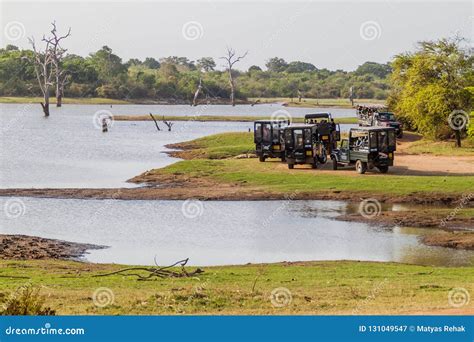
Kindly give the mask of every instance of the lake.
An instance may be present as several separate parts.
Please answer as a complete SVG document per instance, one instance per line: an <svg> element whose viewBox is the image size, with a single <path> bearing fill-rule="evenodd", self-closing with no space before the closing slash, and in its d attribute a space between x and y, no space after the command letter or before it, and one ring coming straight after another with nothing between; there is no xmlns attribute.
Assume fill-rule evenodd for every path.
<svg viewBox="0 0 474 342"><path fill-rule="evenodd" d="M31 235L77 242L106 245L111 248L91 251L85 259L92 262L152 265L155 258L159 264L164 265L188 257L191 265L218 265L290 261L329 260L355 260L388 261L426 265L473 265L474 252L427 246L418 241L421 235L434 233L434 229L419 229L396 227L384 228L361 223L334 220L335 216L352 210L347 203L336 201L197 201L99 200L14 198L22 202L24 210L23 215L17 218L1 217L2 233ZM0 198L2 208L9 198Z"/></svg>
<svg viewBox="0 0 474 342"><path fill-rule="evenodd" d="M43 118L39 104L0 104L2 134L0 156L1 169L0 188L101 188L137 186L124 181L150 169L163 167L177 161L167 155L165 145L194 139L213 134L225 132L244 132L254 127L251 122L212 122L178 121L174 123L172 132L156 130L154 123L150 121L115 121L107 133L102 133L100 126L94 119L94 115L99 108L108 108L108 106L82 105L66 105L61 108L52 107L52 112L50 118ZM144 105L113 105L113 114L118 107L125 114L147 114L150 106ZM176 115L179 107L189 111L180 113L189 115L197 107L183 106L157 106L170 111L164 114ZM251 106L208 106L217 112L226 110L228 114ZM353 125L341 125L341 130L347 130ZM260 108L271 108L268 104ZM161 124L162 130L166 126Z"/></svg>

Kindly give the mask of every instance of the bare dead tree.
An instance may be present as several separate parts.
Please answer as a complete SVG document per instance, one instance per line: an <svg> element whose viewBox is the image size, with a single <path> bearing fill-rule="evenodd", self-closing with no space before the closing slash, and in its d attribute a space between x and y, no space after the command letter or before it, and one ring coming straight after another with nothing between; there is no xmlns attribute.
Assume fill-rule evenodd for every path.
<svg viewBox="0 0 474 342"><path fill-rule="evenodd" d="M197 100L201 91L202 87L202 80L200 77L199 82L196 92L195 92L192 105L195 106L197 106Z"/></svg>
<svg viewBox="0 0 474 342"><path fill-rule="evenodd" d="M246 51L243 55L239 56L236 56L236 52L233 48L227 47L227 55L219 58L225 60L226 64L225 66L227 69L229 79L230 91L231 89L230 99L232 106L235 106L235 82L232 71L233 71L233 66L238 62L244 58L245 58L248 53L248 51Z"/></svg>
<svg viewBox="0 0 474 342"><path fill-rule="evenodd" d="M162 120L164 124L168 127L168 131L171 131L171 127L175 124L170 121L166 121L164 115Z"/></svg>
<svg viewBox="0 0 474 342"><path fill-rule="evenodd" d="M68 78L66 72L62 67L62 61L67 50L60 46L61 41L66 38L70 36L71 32L71 28L69 28L67 33L62 36L58 35L57 31L56 22L52 22L53 27L51 31L52 36L48 40L51 46L52 61L54 68L55 72L56 98L56 106L61 108L62 104L62 100L64 93L64 88L67 82Z"/></svg>
<svg viewBox="0 0 474 342"><path fill-rule="evenodd" d="M45 49L41 50L37 49L34 38L32 37L28 39L32 47L33 51L33 61L35 72L39 86L42 92L44 101L40 103L42 107L45 117L49 117L49 110L50 88L53 85L52 80L53 76L52 55L49 41L42 38L45 43Z"/></svg>

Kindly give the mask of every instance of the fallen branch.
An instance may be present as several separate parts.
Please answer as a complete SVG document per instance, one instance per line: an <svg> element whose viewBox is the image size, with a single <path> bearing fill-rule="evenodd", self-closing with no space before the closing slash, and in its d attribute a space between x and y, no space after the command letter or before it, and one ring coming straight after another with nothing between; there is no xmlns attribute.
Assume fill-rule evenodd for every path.
<svg viewBox="0 0 474 342"><path fill-rule="evenodd" d="M202 269L198 268L192 272L187 272L184 268L190 258L185 259L181 260L174 263L172 265L160 267L133 267L121 269L116 271L104 274L95 275L94 277L102 277L114 275L132 276L136 276L140 280L147 280L153 277L164 278L179 278L190 277L204 272ZM169 270L169 269L177 266L181 266L181 270L178 272ZM137 271L148 272L144 274L137 273ZM155 259L155 265L156 263L156 257ZM134 273L129 273L131 272L136 272Z"/></svg>

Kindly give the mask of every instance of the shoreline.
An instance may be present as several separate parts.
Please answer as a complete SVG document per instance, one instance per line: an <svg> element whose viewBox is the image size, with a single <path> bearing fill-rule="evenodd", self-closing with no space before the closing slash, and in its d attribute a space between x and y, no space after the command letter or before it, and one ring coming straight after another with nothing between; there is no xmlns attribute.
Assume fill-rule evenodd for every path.
<svg viewBox="0 0 474 342"><path fill-rule="evenodd" d="M105 246L91 244L70 242L62 240L44 238L35 236L12 234L0 234L0 259L11 260L42 260L46 259L65 260L72 260L81 261L90 250L101 249L108 248Z"/></svg>

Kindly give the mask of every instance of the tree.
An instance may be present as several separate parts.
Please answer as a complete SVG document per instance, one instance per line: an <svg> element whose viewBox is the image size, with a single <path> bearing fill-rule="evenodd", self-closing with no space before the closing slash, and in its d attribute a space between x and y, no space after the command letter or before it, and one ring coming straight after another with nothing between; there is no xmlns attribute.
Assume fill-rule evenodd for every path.
<svg viewBox="0 0 474 342"><path fill-rule="evenodd" d="M248 71L251 72L255 71L259 72L257 71L262 71L262 70L259 66L255 65L253 65L249 67Z"/></svg>
<svg viewBox="0 0 474 342"><path fill-rule="evenodd" d="M361 65L355 70L354 74L357 75L364 75L371 74L376 76L380 78L384 78L391 73L391 67L387 64L381 64L374 62L365 62L365 63Z"/></svg>
<svg viewBox="0 0 474 342"><path fill-rule="evenodd" d="M45 117L49 117L50 113L49 109L50 99L50 88L53 84L53 79L54 69L53 65L54 53L52 49L51 43L51 39L47 39L44 35L42 41L44 44L44 50L39 50L36 45L34 38L30 37L28 40L32 47L33 51L33 58L32 62L35 67L35 71L38 83L40 88L43 95L43 102L40 103L42 107Z"/></svg>
<svg viewBox="0 0 474 342"><path fill-rule="evenodd" d="M307 72L316 70L316 68L313 64L299 61L294 61L289 63L285 71L289 72L290 73L294 73Z"/></svg>
<svg viewBox="0 0 474 342"><path fill-rule="evenodd" d="M107 46L103 46L100 50L90 55L90 62L98 73L100 80L104 82L108 82L126 73L126 67L122 63L121 58L113 53L112 49Z"/></svg>
<svg viewBox="0 0 474 342"><path fill-rule="evenodd" d="M272 57L274 58L270 58L265 65L267 67L268 71L277 72L281 72L285 70L288 66L288 64L284 59L276 57Z"/></svg>
<svg viewBox="0 0 474 342"><path fill-rule="evenodd" d="M226 56L220 57L220 58L225 60L229 81L230 88L231 92L230 95L230 99L232 106L235 106L235 82L233 74L233 66L237 63L244 58L245 58L248 53L248 51L246 51L243 55L239 56L236 56L236 53L234 49L228 47Z"/></svg>
<svg viewBox="0 0 474 342"><path fill-rule="evenodd" d="M201 59L197 60L197 66L199 70L206 72L213 71L216 66L216 64L213 58L211 57L202 57Z"/></svg>
<svg viewBox="0 0 474 342"><path fill-rule="evenodd" d="M71 27L66 34L62 36L58 35L55 21L52 24L53 27L51 31L52 37L46 38L51 46L50 48L52 57L52 62L54 69L55 77L56 93L55 91L56 99L56 106L61 108L62 104L62 100L64 92L64 87L67 82L67 78L68 76L66 72L62 67L63 59L65 54L67 50L60 45L61 41L69 37L71 32Z"/></svg>
<svg viewBox="0 0 474 342"><path fill-rule="evenodd" d="M160 67L160 62L155 59L151 57L147 57L143 63L145 66L151 69L159 69Z"/></svg>
<svg viewBox="0 0 474 342"><path fill-rule="evenodd" d="M453 127L452 113L469 112L472 105L472 99L466 87L473 84L467 84L473 80L468 76L472 74L472 67L468 53L460 47L461 39L457 37L450 39L441 39L437 41L430 41L420 42L416 53L407 53L396 56L392 64L393 72L391 79L392 88L388 103L410 127L425 135L435 139L444 139L454 135L449 127ZM461 138L466 129L465 125L455 130L456 146L461 146ZM466 124L469 117L464 117Z"/></svg>

